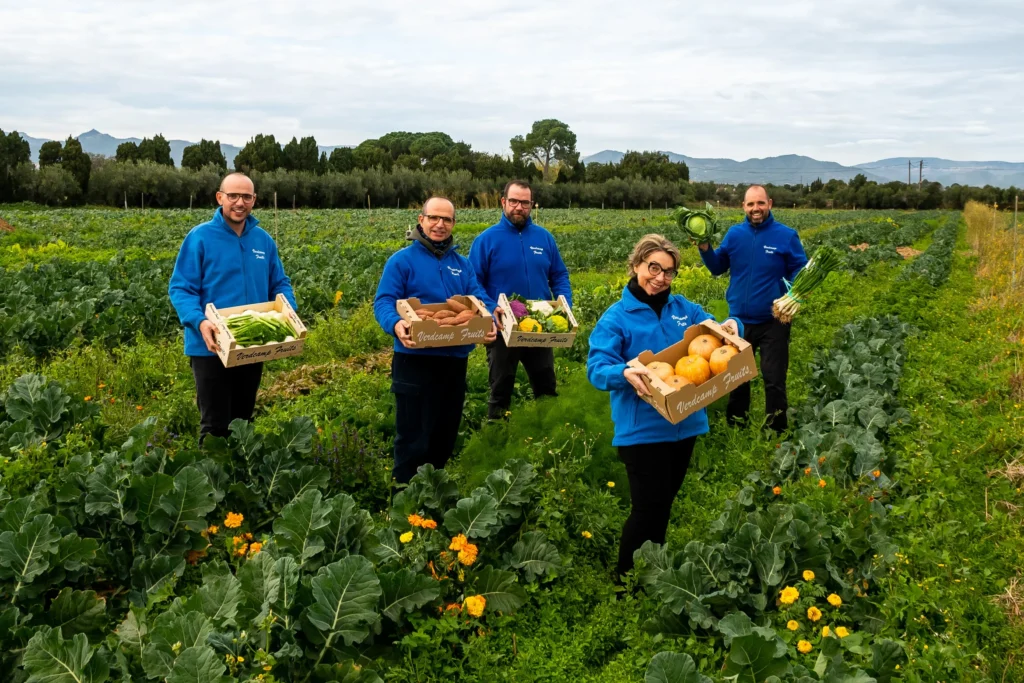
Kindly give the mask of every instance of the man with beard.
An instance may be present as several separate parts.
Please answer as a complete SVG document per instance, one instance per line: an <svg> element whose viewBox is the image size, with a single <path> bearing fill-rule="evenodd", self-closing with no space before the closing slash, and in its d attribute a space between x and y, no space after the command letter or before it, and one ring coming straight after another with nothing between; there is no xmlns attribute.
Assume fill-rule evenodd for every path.
<svg viewBox="0 0 1024 683"><path fill-rule="evenodd" d="M765 387L766 414L769 426L779 434L788 427L786 383L789 356L790 324L779 322L772 314L772 303L787 291L786 281L792 282L808 260L796 230L775 220L771 212L772 201L763 185L751 185L744 194L743 207L746 218L743 222L730 227L718 249L711 249L708 243L699 244L700 256L711 274L717 276L732 271L726 295L731 315L743 323L744 337L761 356L761 371ZM750 404L750 384L745 382L730 393L726 413L731 423L745 423Z"/></svg>
<svg viewBox="0 0 1024 683"><path fill-rule="evenodd" d="M273 238L258 225L258 221L251 213L256 197L252 181L242 173L230 173L223 179L216 197L220 205L211 220L192 229L185 238L179 251L169 285L169 297L185 330L185 353L189 358L196 385L197 401L201 416L200 443L209 435L228 437L230 423L235 419L251 420L262 375L263 363L257 363L225 368L217 355L218 347L213 324L206 318L205 307L209 302L220 308L272 301L279 292L297 309L291 283L285 273Z"/></svg>
<svg viewBox="0 0 1024 683"><path fill-rule="evenodd" d="M494 301L500 293L519 295L529 300L553 300L563 294L571 309L572 297L569 275L551 232L533 223L530 216L533 204L531 186L523 180L512 180L505 186L501 200L502 210L501 220L480 234L472 244L469 257L481 284ZM519 364L523 363L535 397L556 394L553 350L549 348L508 348L500 334L495 342L487 346L490 387L488 419L502 419L508 410Z"/></svg>

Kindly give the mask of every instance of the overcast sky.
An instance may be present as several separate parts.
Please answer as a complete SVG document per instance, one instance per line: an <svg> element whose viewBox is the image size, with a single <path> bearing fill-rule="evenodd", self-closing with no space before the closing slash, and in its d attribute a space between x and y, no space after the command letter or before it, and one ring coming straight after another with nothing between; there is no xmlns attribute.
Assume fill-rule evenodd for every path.
<svg viewBox="0 0 1024 683"><path fill-rule="evenodd" d="M506 153L510 136L527 132L535 119L558 118L571 126L583 155L607 149L667 150L698 157L752 158L794 153L851 165L893 156L933 156L964 160L1024 161L1024 12L1018 0L901 2L889 0L659 2L587 0L529 0L487 8L489 3L469 0L304 2L76 2L0 0L0 128L53 139L96 129L120 137L215 138L238 145L260 131L284 138L313 134L320 144L352 144L396 130L446 132L479 150Z"/></svg>

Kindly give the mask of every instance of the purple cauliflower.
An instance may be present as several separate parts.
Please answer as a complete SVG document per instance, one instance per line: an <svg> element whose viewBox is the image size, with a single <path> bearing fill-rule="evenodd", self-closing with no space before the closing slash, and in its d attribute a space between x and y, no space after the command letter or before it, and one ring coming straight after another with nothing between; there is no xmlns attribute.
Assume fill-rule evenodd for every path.
<svg viewBox="0 0 1024 683"><path fill-rule="evenodd" d="M528 315L527 306L518 300L511 300L509 306L516 319L522 318Z"/></svg>

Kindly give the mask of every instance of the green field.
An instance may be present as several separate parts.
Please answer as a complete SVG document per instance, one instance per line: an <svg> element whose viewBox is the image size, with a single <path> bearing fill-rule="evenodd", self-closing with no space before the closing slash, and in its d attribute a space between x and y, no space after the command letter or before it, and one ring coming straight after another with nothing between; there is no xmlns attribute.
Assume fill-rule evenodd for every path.
<svg viewBox="0 0 1024 683"><path fill-rule="evenodd" d="M522 373L508 424L486 424L487 366L482 348L472 352L459 453L446 472L424 472L402 491L389 485L394 402L389 392L390 339L376 325L369 304L385 259L402 245L414 211L256 211L262 225L276 238L310 332L304 355L267 365L254 424L197 451L198 412L180 329L165 293L177 246L207 212L0 207L14 231L0 234L0 669L3 680L334 681L1024 681L1021 494L1024 435L1021 303L989 295L993 274L980 269L962 215L954 212L780 211L776 217L798 229L808 250L822 243L842 248L848 263L819 289L794 321L790 373L791 434L780 440L759 429L726 426L723 401L709 409L711 432L698 440L694 463L675 504L666 547L647 547L627 588L615 587L611 569L630 498L625 474L612 447L608 397L586 381L587 335L600 314L621 295L630 247L646 232L680 235L664 211L541 210L538 221L553 231L571 274L581 332L573 348L555 352L560 397L532 402ZM675 291L723 313L726 278L712 278L686 245ZM498 212L466 209L454 231L463 253ZM449 543L461 532L479 551L461 562ZM763 416L761 380L754 380L754 417ZM409 526L412 514L436 522L436 529ZM923 252L904 261L903 246Z"/></svg>

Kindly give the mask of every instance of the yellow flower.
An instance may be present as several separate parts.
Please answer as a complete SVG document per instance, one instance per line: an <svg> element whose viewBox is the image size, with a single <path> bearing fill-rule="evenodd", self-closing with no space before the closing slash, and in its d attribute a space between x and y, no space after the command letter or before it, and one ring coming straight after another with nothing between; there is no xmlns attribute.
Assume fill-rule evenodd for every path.
<svg viewBox="0 0 1024 683"><path fill-rule="evenodd" d="M473 544L468 543L458 552L458 559L461 564L468 566L473 564L477 558L478 550L477 546Z"/></svg>
<svg viewBox="0 0 1024 683"><path fill-rule="evenodd" d="M449 549L455 551L459 551L469 542L465 535L460 534L453 538L449 546Z"/></svg>
<svg viewBox="0 0 1024 683"><path fill-rule="evenodd" d="M340 291L336 291L334 299L334 304L336 307L339 303L343 295L343 292L339 290Z"/></svg>
<svg viewBox="0 0 1024 683"><path fill-rule="evenodd" d="M787 586L782 590L779 598L781 603L787 605L793 604L800 596L799 592L796 588Z"/></svg>
<svg viewBox="0 0 1024 683"><path fill-rule="evenodd" d="M825 488L827 484L825 480L821 479L820 479L818 483L818 486L821 488Z"/></svg>
<svg viewBox="0 0 1024 683"><path fill-rule="evenodd" d="M827 601L834 607L839 607L842 605L842 601L841 597L834 593L827 596Z"/></svg>
<svg viewBox="0 0 1024 683"><path fill-rule="evenodd" d="M86 402L88 402L92 400L92 396L85 396L83 400Z"/></svg>
<svg viewBox="0 0 1024 683"><path fill-rule="evenodd" d="M220 528L216 525L212 525L207 528L208 533L214 535L218 533L219 529Z"/></svg>
<svg viewBox="0 0 1024 683"><path fill-rule="evenodd" d="M794 620L789 620L787 623L787 629L791 631L795 631L799 629L799 623Z"/></svg>
<svg viewBox="0 0 1024 683"><path fill-rule="evenodd" d="M844 638L848 636L849 632L846 627L840 626L835 629L835 634L840 638Z"/></svg>
<svg viewBox="0 0 1024 683"><path fill-rule="evenodd" d="M608 480L607 485L610 488L614 488L615 486L615 482L613 481L609 481Z"/></svg>
<svg viewBox="0 0 1024 683"><path fill-rule="evenodd" d="M811 643L805 640L800 640L797 645L797 648L799 652L804 654L809 653L812 649Z"/></svg>
<svg viewBox="0 0 1024 683"><path fill-rule="evenodd" d="M236 528L240 527L244 520L244 515L237 513L229 512L223 523L226 528Z"/></svg>
<svg viewBox="0 0 1024 683"><path fill-rule="evenodd" d="M249 555L252 556L260 552L262 548L262 543L258 542L254 542L250 544L249 551Z"/></svg>
<svg viewBox="0 0 1024 683"><path fill-rule="evenodd" d="M399 539L401 543L406 543L410 542L413 538L413 533L410 531L404 533L400 535Z"/></svg>
<svg viewBox="0 0 1024 683"><path fill-rule="evenodd" d="M774 486L772 490L774 495L779 495L783 492L780 486Z"/></svg>
<svg viewBox="0 0 1024 683"><path fill-rule="evenodd" d="M477 594L476 596L467 597L464 602L464 606L470 615L474 617L481 617L486 604L486 598Z"/></svg>
<svg viewBox="0 0 1024 683"><path fill-rule="evenodd" d="M807 615L808 619L814 622L818 621L822 615L821 611L815 606L810 606L807 611Z"/></svg>
<svg viewBox="0 0 1024 683"><path fill-rule="evenodd" d="M827 625L822 627L822 637L829 637L831 632L830 628Z"/></svg>
<svg viewBox="0 0 1024 683"><path fill-rule="evenodd" d="M589 539L592 538L592 533L586 530L585 530L581 532L582 537Z"/></svg>
<svg viewBox="0 0 1024 683"><path fill-rule="evenodd" d="M804 580L808 582L815 580L815 575L813 571L809 570L805 570L802 574Z"/></svg>
<svg viewBox="0 0 1024 683"><path fill-rule="evenodd" d="M245 661L243 656L238 656L236 661L241 663Z"/></svg>

